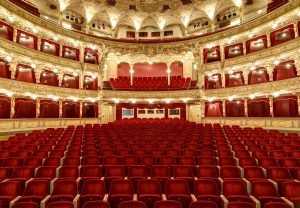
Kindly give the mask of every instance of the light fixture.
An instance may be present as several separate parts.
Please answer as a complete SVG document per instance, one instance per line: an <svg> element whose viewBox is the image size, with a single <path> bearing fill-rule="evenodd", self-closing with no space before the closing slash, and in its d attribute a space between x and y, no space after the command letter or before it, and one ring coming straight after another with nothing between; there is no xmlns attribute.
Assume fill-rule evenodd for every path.
<svg viewBox="0 0 300 208"><path fill-rule="evenodd" d="M94 45L92 45L89 47L93 50L96 50L98 48Z"/></svg>
<svg viewBox="0 0 300 208"><path fill-rule="evenodd" d="M182 99L184 103L187 103L189 100L189 98L184 98Z"/></svg>
<svg viewBox="0 0 300 208"><path fill-rule="evenodd" d="M248 35L249 39L250 38L254 37L254 35L251 31Z"/></svg>
<svg viewBox="0 0 300 208"><path fill-rule="evenodd" d="M58 73L58 69L54 68L56 69L53 69L54 74L55 73Z"/></svg>
<svg viewBox="0 0 300 208"><path fill-rule="evenodd" d="M151 60L147 62L149 63L148 64L152 65L153 63L153 61Z"/></svg>
<svg viewBox="0 0 300 208"><path fill-rule="evenodd" d="M15 20L16 19L12 16L9 16L8 19L12 24Z"/></svg>
<svg viewBox="0 0 300 208"><path fill-rule="evenodd" d="M120 101L119 99L115 98L113 99L114 103L118 104Z"/></svg>
<svg viewBox="0 0 300 208"><path fill-rule="evenodd" d="M33 27L35 28L32 28L33 33L37 33L38 32L37 28Z"/></svg>
<svg viewBox="0 0 300 208"><path fill-rule="evenodd" d="M272 29L276 29L278 27L278 23L274 22L272 25Z"/></svg>
<svg viewBox="0 0 300 208"><path fill-rule="evenodd" d="M135 73L134 72L133 68L132 70L131 68L129 72L131 73L129 74L131 74Z"/></svg>
<svg viewBox="0 0 300 208"><path fill-rule="evenodd" d="M12 61L12 57L10 56L6 56L5 59L7 62L11 62Z"/></svg>
<svg viewBox="0 0 300 208"><path fill-rule="evenodd" d="M136 103L136 100L135 99L131 99L131 103L134 104Z"/></svg>
<svg viewBox="0 0 300 208"><path fill-rule="evenodd" d="M34 63L30 65L31 67L35 69L36 67L36 63L35 65Z"/></svg>
<svg viewBox="0 0 300 208"><path fill-rule="evenodd" d="M6 94L8 97L12 97L13 95L13 93L11 92L6 92Z"/></svg>
<svg viewBox="0 0 300 208"><path fill-rule="evenodd" d="M255 66L251 66L250 69L252 71L253 71L257 68Z"/></svg>
<svg viewBox="0 0 300 208"><path fill-rule="evenodd" d="M31 95L31 97L34 101L35 100L37 99L37 95L33 95L35 94Z"/></svg>
<svg viewBox="0 0 300 208"><path fill-rule="evenodd" d="M237 101L237 104L240 104L240 101Z"/></svg>
<svg viewBox="0 0 300 208"><path fill-rule="evenodd" d="M77 77L78 75L78 73L76 72L71 73L73 74L73 76Z"/></svg>
<svg viewBox="0 0 300 208"><path fill-rule="evenodd" d="M230 101L232 101L234 98L234 96L229 96L228 99Z"/></svg>
<svg viewBox="0 0 300 208"><path fill-rule="evenodd" d="M287 63L286 66L286 68L289 68L287 69L291 68L292 65L289 63Z"/></svg>
<svg viewBox="0 0 300 208"><path fill-rule="evenodd" d="M214 98L210 97L212 98L208 98L208 100L209 102L213 102L214 100Z"/></svg>
<svg viewBox="0 0 300 208"><path fill-rule="evenodd" d="M227 74L231 75L235 72L232 70L231 70L227 72L229 73Z"/></svg>
<svg viewBox="0 0 300 208"><path fill-rule="evenodd" d="M264 12L262 10L258 10L257 12L258 14L262 14Z"/></svg>
<svg viewBox="0 0 300 208"><path fill-rule="evenodd" d="M255 95L253 94L251 95L249 95L250 100L251 99L254 99L255 97Z"/></svg>
<svg viewBox="0 0 300 208"><path fill-rule="evenodd" d="M56 36L55 36L52 38L56 41L58 41L58 37Z"/></svg>
<svg viewBox="0 0 300 208"><path fill-rule="evenodd" d="M149 104L153 104L154 102L154 100L153 99L149 99L148 102Z"/></svg>
<svg viewBox="0 0 300 208"><path fill-rule="evenodd" d="M280 60L276 59L278 60L276 60L272 63L274 63L275 66L276 64L276 66L280 64Z"/></svg>
<svg viewBox="0 0 300 208"><path fill-rule="evenodd" d="M166 72L169 74L171 73L171 69L169 67Z"/></svg>
<svg viewBox="0 0 300 208"><path fill-rule="evenodd" d="M274 91L273 96L276 97L280 96L280 92L275 92Z"/></svg>
<svg viewBox="0 0 300 208"><path fill-rule="evenodd" d="M194 63L193 65L193 69L196 70L198 69L198 64Z"/></svg>

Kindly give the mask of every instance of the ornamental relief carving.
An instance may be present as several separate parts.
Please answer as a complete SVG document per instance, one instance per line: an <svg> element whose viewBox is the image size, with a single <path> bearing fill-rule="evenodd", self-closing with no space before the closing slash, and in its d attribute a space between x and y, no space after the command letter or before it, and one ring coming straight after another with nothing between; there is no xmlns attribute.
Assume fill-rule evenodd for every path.
<svg viewBox="0 0 300 208"><path fill-rule="evenodd" d="M30 22L30 24L25 24L23 20L21 24L17 25L21 28L25 25L35 25L39 27L43 31L41 34L42 37L47 37L47 33L49 39L49 34L56 34L64 37L58 41L66 45L70 42L78 41L82 41L82 45L92 44L101 45L104 43L106 46L111 47L115 49L120 51L120 53L124 53L127 49L129 53L134 48L139 51L141 44L135 43L127 43L101 39L97 38L87 35L64 29L52 23L46 21L27 12L26 12L15 5L8 0L2 0L1 4L3 8L9 10L5 13L10 13L17 14L22 20L22 18ZM200 44L205 44L211 42L217 42L221 43L222 39L226 39L233 36L242 36L246 38L245 34L241 34L254 29L258 31L260 30L264 31L271 28L265 25L272 22L279 17L282 17L283 21L287 23L293 22L296 20L292 13L293 10L300 6L300 0L294 0L274 11L250 22L233 28L228 30L210 35L205 37L177 42L171 43L164 43L152 44L158 46L158 48L181 48L185 46L194 46L197 42ZM152 46L145 50L150 56L154 54Z"/></svg>

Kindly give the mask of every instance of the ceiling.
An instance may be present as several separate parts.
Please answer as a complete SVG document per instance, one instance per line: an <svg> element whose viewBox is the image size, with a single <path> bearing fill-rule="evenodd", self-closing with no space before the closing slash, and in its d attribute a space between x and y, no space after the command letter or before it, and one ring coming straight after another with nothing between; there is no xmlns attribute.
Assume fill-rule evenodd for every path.
<svg viewBox="0 0 300 208"><path fill-rule="evenodd" d="M193 21L205 17L210 17L215 16L224 10L236 7L241 0L42 0L28 0L37 6L42 14L51 17L58 18L61 13L61 9L65 13L70 12L74 13L83 18L89 22L97 21L101 21L111 25L115 22L116 26L124 25L141 28L149 26L157 27L178 24L183 25L188 24ZM248 13L259 10L267 6L267 0L244 0L244 13ZM254 2L248 6L247 2Z"/></svg>

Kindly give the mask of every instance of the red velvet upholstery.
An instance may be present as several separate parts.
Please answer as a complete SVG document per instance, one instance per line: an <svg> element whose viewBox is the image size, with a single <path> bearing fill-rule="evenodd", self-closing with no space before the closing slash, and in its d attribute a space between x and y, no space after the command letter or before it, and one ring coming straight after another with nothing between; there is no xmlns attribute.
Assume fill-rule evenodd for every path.
<svg viewBox="0 0 300 208"><path fill-rule="evenodd" d="M9 0L25 10L37 16L41 16L40 15L38 7L26 0Z"/></svg>
<svg viewBox="0 0 300 208"><path fill-rule="evenodd" d="M59 44L49 40L41 39L41 51L47 53L51 55L59 56L59 52L60 48Z"/></svg>
<svg viewBox="0 0 300 208"><path fill-rule="evenodd" d="M40 76L40 84L55 86L58 86L58 75L54 72L50 70L44 69L46 70L43 70Z"/></svg>
<svg viewBox="0 0 300 208"><path fill-rule="evenodd" d="M26 47L37 50L37 43L38 37L34 35L28 33L20 30L18 30L17 33L17 43L18 43Z"/></svg>
<svg viewBox="0 0 300 208"><path fill-rule="evenodd" d="M84 75L84 89L89 90L97 90L98 88L98 78L94 78L91 76L86 75L85 77Z"/></svg>
<svg viewBox="0 0 300 208"><path fill-rule="evenodd" d="M16 80L25 82L34 83L36 82L34 73L34 69L31 67L27 65L20 64L17 66L16 75L15 73L15 78Z"/></svg>
<svg viewBox="0 0 300 208"><path fill-rule="evenodd" d="M85 102L83 103L82 112L82 117L85 118L97 118L98 116L98 104L96 103L91 103Z"/></svg>
<svg viewBox="0 0 300 208"><path fill-rule="evenodd" d="M62 113L62 117L65 118L79 118L80 116L80 104L78 102L66 101L64 103L63 101Z"/></svg>
<svg viewBox="0 0 300 208"><path fill-rule="evenodd" d="M213 75L209 77L207 76L205 76L205 89L217 89L222 88L222 83L221 74L213 74Z"/></svg>
<svg viewBox="0 0 300 208"><path fill-rule="evenodd" d="M3 39L11 40L12 42L13 38L13 27L10 25L2 21L0 21L0 38L5 38Z"/></svg>
<svg viewBox="0 0 300 208"><path fill-rule="evenodd" d="M0 96L0 116L1 120L3 118L10 118L10 111L11 99L8 97Z"/></svg>
<svg viewBox="0 0 300 208"><path fill-rule="evenodd" d="M226 117L243 117L245 116L244 101L242 100L235 100L233 101L226 101Z"/></svg>
<svg viewBox="0 0 300 208"><path fill-rule="evenodd" d="M10 79L11 77L11 73L9 69L10 65L9 67L9 63L4 60L1 60L0 58L0 77L2 78L6 78Z"/></svg>
<svg viewBox="0 0 300 208"><path fill-rule="evenodd" d="M262 36L257 37L246 41L246 52L247 54L258 51L262 50L267 48L267 37L266 35L262 35Z"/></svg>
<svg viewBox="0 0 300 208"><path fill-rule="evenodd" d="M205 105L205 116L208 117L222 117L223 115L222 101L217 101L213 102L206 102Z"/></svg>
<svg viewBox="0 0 300 208"><path fill-rule="evenodd" d="M62 46L62 57L65 58L77 61L79 61L79 53L80 55L79 49L66 46Z"/></svg>
<svg viewBox="0 0 300 208"><path fill-rule="evenodd" d="M84 53L84 61L85 63L98 64L98 51L96 50L94 50L90 48L85 48Z"/></svg>
<svg viewBox="0 0 300 208"><path fill-rule="evenodd" d="M36 116L36 101L31 99L25 98L15 98L15 111L14 118L35 118Z"/></svg>
<svg viewBox="0 0 300 208"><path fill-rule="evenodd" d="M293 59L292 61L289 61L283 62L276 66L273 71L273 77L274 81L279 80L281 80L296 77L297 75L296 67L295 67Z"/></svg>
<svg viewBox="0 0 300 208"><path fill-rule="evenodd" d="M238 43L233 45L227 46L224 48L225 55L225 59L228 59L243 55L243 45L242 43Z"/></svg>
<svg viewBox="0 0 300 208"><path fill-rule="evenodd" d="M62 87L71 88L78 89L79 87L79 76L75 76L70 74L64 74L63 78Z"/></svg>
<svg viewBox="0 0 300 208"><path fill-rule="evenodd" d="M268 3L267 13L268 11L268 13L278 8L287 3L288 3L288 0L272 0L272 2Z"/></svg>
<svg viewBox="0 0 300 208"><path fill-rule="evenodd" d="M208 63L218 61L222 60L221 59L220 50L220 46L214 46L216 47L208 48L210 49L206 48L203 51L204 60L204 63Z"/></svg>
<svg viewBox="0 0 300 208"><path fill-rule="evenodd" d="M271 47L272 46L278 45L293 39L295 38L295 34L294 27L293 25L289 25L285 27L278 30L274 31L270 34L271 43Z"/></svg>
<svg viewBox="0 0 300 208"><path fill-rule="evenodd" d="M265 68L258 68L256 69L252 71L251 70L248 76L248 84L250 85L254 84L265 83L269 81L269 76ZM247 84L246 82L245 84Z"/></svg>
<svg viewBox="0 0 300 208"><path fill-rule="evenodd" d="M248 100L248 117L269 117L270 115L270 108L269 99L267 98L258 98L256 99Z"/></svg>
<svg viewBox="0 0 300 208"><path fill-rule="evenodd" d="M59 116L59 105L58 101L46 100L40 100L40 118L58 118Z"/></svg>
<svg viewBox="0 0 300 208"><path fill-rule="evenodd" d="M236 72L232 74L227 74L225 75L226 87L230 87L243 86L244 84L243 72L242 71L240 72Z"/></svg>
<svg viewBox="0 0 300 208"><path fill-rule="evenodd" d="M280 97L274 98L273 102L273 107L274 117L294 117L298 116L298 111L297 96L282 96Z"/></svg>

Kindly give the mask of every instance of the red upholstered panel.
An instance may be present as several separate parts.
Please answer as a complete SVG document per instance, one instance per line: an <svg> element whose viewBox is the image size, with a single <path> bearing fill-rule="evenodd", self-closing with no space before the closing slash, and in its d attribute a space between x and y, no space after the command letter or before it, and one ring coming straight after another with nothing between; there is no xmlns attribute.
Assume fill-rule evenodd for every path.
<svg viewBox="0 0 300 208"><path fill-rule="evenodd" d="M214 102L206 102L205 105L205 117L221 117L223 116L222 101L216 101Z"/></svg>
<svg viewBox="0 0 300 208"><path fill-rule="evenodd" d="M274 68L273 73L273 79L276 80L281 80L296 77L297 75L296 66L295 68L294 61L286 61L281 63L277 66Z"/></svg>
<svg viewBox="0 0 300 208"><path fill-rule="evenodd" d="M93 103L85 102L84 104L83 102L82 113L82 117L85 118L97 118L98 116L98 107L97 103Z"/></svg>
<svg viewBox="0 0 300 208"><path fill-rule="evenodd" d="M298 111L297 96L282 96L280 97L274 98L273 103L274 118L275 117L294 117L298 116Z"/></svg>
<svg viewBox="0 0 300 208"><path fill-rule="evenodd" d="M5 38L3 39L11 40L12 42L13 38L13 27L10 25L2 21L0 21L0 38Z"/></svg>
<svg viewBox="0 0 300 208"><path fill-rule="evenodd" d="M269 117L270 115L270 108L269 99L267 98L258 98L256 99L248 100L248 117Z"/></svg>
<svg viewBox="0 0 300 208"><path fill-rule="evenodd" d="M234 73L230 75L231 74L226 74L225 77L226 85L224 86L229 87L233 87L240 86L244 85L243 72L236 72Z"/></svg>
<svg viewBox="0 0 300 208"><path fill-rule="evenodd" d="M183 63L178 61L177 62L173 62L170 67L171 71L170 77L171 76L183 76Z"/></svg>
<svg viewBox="0 0 300 208"><path fill-rule="evenodd" d="M15 111L14 118L35 118L36 116L36 100L34 100L26 98L16 98L15 101Z"/></svg>
<svg viewBox="0 0 300 208"><path fill-rule="evenodd" d="M98 81L97 77L95 80L92 76L85 75L87 76L84 76L84 89L89 90L97 90L98 88Z"/></svg>
<svg viewBox="0 0 300 208"><path fill-rule="evenodd" d="M294 27L293 25L289 25L285 27L275 31L270 34L271 44L271 46L273 46L286 42L295 38L295 34Z"/></svg>
<svg viewBox="0 0 300 208"><path fill-rule="evenodd" d="M17 67L15 78L16 80L21 81L27 82L34 83L36 82L34 73L34 69L31 67L27 65L19 64Z"/></svg>
<svg viewBox="0 0 300 208"><path fill-rule="evenodd" d="M62 49L62 57L65 58L73 60L79 61L79 57L80 53L79 49L74 48L66 46L63 46Z"/></svg>
<svg viewBox="0 0 300 208"><path fill-rule="evenodd" d="M137 109L145 109L164 108L165 110L165 118L168 118L168 109L179 108L180 108L180 119L186 120L186 105L182 103L163 104L137 104L123 103L121 104L117 104L116 109L116 118L117 120L121 120L122 118L122 108L130 109L134 109L134 118L137 118Z"/></svg>
<svg viewBox="0 0 300 208"><path fill-rule="evenodd" d="M258 51L262 50L267 48L267 37L266 35L262 35L262 36L257 37L246 41L246 52L247 54Z"/></svg>
<svg viewBox="0 0 300 208"><path fill-rule="evenodd" d="M236 100L234 101L226 101L226 117L243 117L245 116L244 101L242 100Z"/></svg>
<svg viewBox="0 0 300 208"><path fill-rule="evenodd" d="M288 0L272 0L272 2L268 3L267 13L268 11L268 13L278 8L287 3L288 3Z"/></svg>
<svg viewBox="0 0 300 208"><path fill-rule="evenodd" d="M43 39L41 39L41 51L52 55L59 56L59 46L60 48L59 44L52 41L47 40Z"/></svg>
<svg viewBox="0 0 300 208"><path fill-rule="evenodd" d="M39 9L33 4L26 0L9 0L25 10L37 16L40 16Z"/></svg>
<svg viewBox="0 0 300 208"><path fill-rule="evenodd" d="M38 37L23 31L19 30L17 32L17 43L18 43L29 48L37 50L37 43Z"/></svg>
<svg viewBox="0 0 300 208"><path fill-rule="evenodd" d="M242 55L243 55L243 45L242 43L238 43L233 45L227 46L224 48L225 55L225 59L227 59L235 57Z"/></svg>
<svg viewBox="0 0 300 208"><path fill-rule="evenodd" d="M133 66L134 72L134 77L160 77L167 76L167 65L164 63L158 63L150 64L138 63Z"/></svg>
<svg viewBox="0 0 300 208"><path fill-rule="evenodd" d="M65 118L79 118L80 116L80 104L78 102L66 101L64 103L63 101L62 112L62 117Z"/></svg>
<svg viewBox="0 0 300 208"><path fill-rule="evenodd" d="M95 50L89 48L85 48L84 55L84 61L85 63L98 64L98 52L99 51Z"/></svg>
<svg viewBox="0 0 300 208"><path fill-rule="evenodd" d="M71 88L78 89L79 87L79 76L76 76L76 77L72 75L66 74L65 74L63 78L62 86L67 88Z"/></svg>
<svg viewBox="0 0 300 208"><path fill-rule="evenodd" d="M11 101L10 97L8 97L0 96L0 118L10 118L10 109Z"/></svg>
<svg viewBox="0 0 300 208"><path fill-rule="evenodd" d="M264 83L269 81L269 74L268 76L267 72L265 68L260 68L253 71L250 71L249 75L248 76L248 84L250 85L255 84Z"/></svg>
<svg viewBox="0 0 300 208"><path fill-rule="evenodd" d="M9 69L9 66L7 62L3 60L0 60L0 77L5 78L9 78L10 80L11 76L11 73Z"/></svg>
<svg viewBox="0 0 300 208"><path fill-rule="evenodd" d="M211 77L205 76L205 89L217 89L222 88L222 85L221 74L213 74Z"/></svg>
<svg viewBox="0 0 300 208"><path fill-rule="evenodd" d="M40 84L55 86L58 86L58 75L52 71L48 70L44 69L40 76Z"/></svg>
<svg viewBox="0 0 300 208"><path fill-rule="evenodd" d="M58 118L59 116L59 105L58 101L46 100L40 100L40 118Z"/></svg>
<svg viewBox="0 0 300 208"><path fill-rule="evenodd" d="M120 77L130 77L130 65L127 63L123 63L125 62L118 64L117 75L118 77L122 76Z"/></svg>
<svg viewBox="0 0 300 208"><path fill-rule="evenodd" d="M208 63L218 61L222 60L221 59L220 50L220 46L216 46L212 48L205 48L203 51L204 63Z"/></svg>

